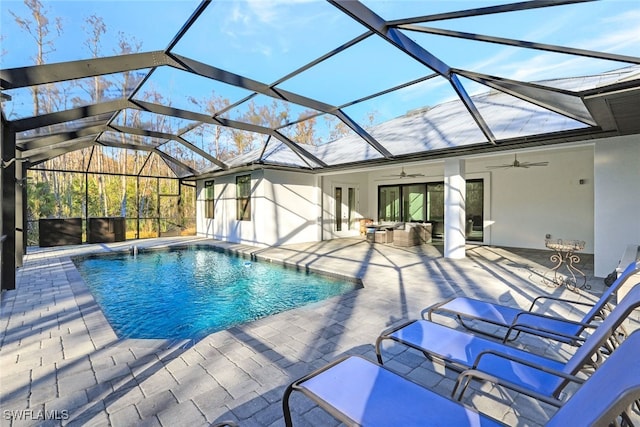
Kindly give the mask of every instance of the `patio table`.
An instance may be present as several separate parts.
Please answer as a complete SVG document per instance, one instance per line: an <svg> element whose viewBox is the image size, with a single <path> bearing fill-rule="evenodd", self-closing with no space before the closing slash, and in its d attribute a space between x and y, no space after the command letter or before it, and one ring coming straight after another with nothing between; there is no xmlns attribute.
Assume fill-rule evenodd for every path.
<svg viewBox="0 0 640 427"><path fill-rule="evenodd" d="M590 285L587 285L587 279L585 274L575 266L580 262L580 257L575 253L585 248L585 241L577 240L570 240L556 239L558 240L545 239L545 246L555 252L549 259L556 264L548 271L553 273L553 279L544 279L547 284L553 284L557 286L565 286L570 290L577 292L580 289L590 289ZM580 279L582 284L578 286ZM567 274L561 274L562 271Z"/></svg>

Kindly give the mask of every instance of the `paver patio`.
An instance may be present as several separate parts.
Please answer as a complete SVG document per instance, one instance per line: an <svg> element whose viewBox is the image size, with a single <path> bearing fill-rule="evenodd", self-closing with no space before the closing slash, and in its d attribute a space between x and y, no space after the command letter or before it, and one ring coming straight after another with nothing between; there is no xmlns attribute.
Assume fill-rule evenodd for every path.
<svg viewBox="0 0 640 427"><path fill-rule="evenodd" d="M357 238L262 249L196 238L165 238L111 244L29 250L23 267L19 269L17 289L3 292L0 322L0 388L3 426L48 425L128 426L132 425L197 426L230 420L244 426L283 426L281 399L286 384L344 354L359 354L375 361L374 342L380 331L400 321L419 317L422 308L453 295L465 295L525 307L539 294L554 294L594 302L605 286L601 278L590 278L591 291L578 294L541 283L549 264L550 251L476 246L467 246L467 258L459 260L444 259L439 246L427 245L405 248L369 243ZM69 257L91 253L127 250L130 246L155 247L193 243L215 245L258 258L362 278L363 289L215 333L195 343L117 338ZM465 402L510 425L538 425L544 423L554 409L491 385L484 385L468 396ZM422 355L399 346L384 347L388 367L442 394L450 394L455 375L426 360ZM332 417L306 399L294 394L292 401L295 425L339 425ZM529 338L520 344L551 357L568 358L570 348ZM583 254L581 264L588 275L592 273L592 256ZM629 329L637 329L640 317L636 314L625 323ZM556 312L562 316L580 315L561 306Z"/></svg>

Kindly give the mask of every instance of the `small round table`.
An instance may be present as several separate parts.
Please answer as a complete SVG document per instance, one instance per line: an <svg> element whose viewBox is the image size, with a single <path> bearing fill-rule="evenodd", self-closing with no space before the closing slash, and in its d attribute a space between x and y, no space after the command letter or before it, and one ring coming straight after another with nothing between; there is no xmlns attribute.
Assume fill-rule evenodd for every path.
<svg viewBox="0 0 640 427"><path fill-rule="evenodd" d="M556 240L546 239L545 244L546 247L555 251L555 253L549 259L557 264L550 269L553 274L553 279L545 280L547 283L551 283L557 286L565 286L570 290L577 292L580 289L590 289L590 286L586 284L587 279L585 274L574 265L580 262L580 257L574 253L583 249L586 242L577 240L564 240L560 239ZM558 273L563 269L569 274L562 275ZM578 280L582 280L582 284L578 286Z"/></svg>

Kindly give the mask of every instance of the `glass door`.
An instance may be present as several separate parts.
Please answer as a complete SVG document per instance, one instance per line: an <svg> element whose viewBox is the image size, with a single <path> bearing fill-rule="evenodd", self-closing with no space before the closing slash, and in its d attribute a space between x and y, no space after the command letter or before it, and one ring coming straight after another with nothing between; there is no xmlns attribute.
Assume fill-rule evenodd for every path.
<svg viewBox="0 0 640 427"><path fill-rule="evenodd" d="M380 186L378 189L378 220L381 222L402 222L400 208L401 208L400 197L400 186L395 185L393 186Z"/></svg>
<svg viewBox="0 0 640 427"><path fill-rule="evenodd" d="M483 241L484 237L483 229L484 215L484 183L482 179L475 180L468 180L466 183L466 236L467 240L476 241Z"/></svg>
<svg viewBox="0 0 640 427"><path fill-rule="evenodd" d="M403 214L403 222L425 222L427 205L426 200L426 188L425 184L413 184L402 186Z"/></svg>
<svg viewBox="0 0 640 427"><path fill-rule="evenodd" d="M333 189L333 199L334 233L340 236L346 236L357 235L359 232L359 225L356 221L356 216L358 200L358 190L357 186L348 184L336 184Z"/></svg>

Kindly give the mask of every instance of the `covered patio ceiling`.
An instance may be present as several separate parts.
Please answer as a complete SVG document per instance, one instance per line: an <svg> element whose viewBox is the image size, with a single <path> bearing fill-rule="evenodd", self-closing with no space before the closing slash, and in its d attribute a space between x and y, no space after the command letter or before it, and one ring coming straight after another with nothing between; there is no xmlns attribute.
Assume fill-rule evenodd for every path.
<svg viewBox="0 0 640 427"><path fill-rule="evenodd" d="M69 52L69 60L41 65L22 65L0 70L3 121L16 135L16 154L30 169L72 152L103 147L113 150L135 150L160 157L180 179L232 172L248 166L279 167L315 172L369 163L396 162L640 133L640 42L635 23L635 39L597 49L598 42L570 46L544 42L544 33L532 34L515 22L532 22L539 26L562 16L574 17L558 31L567 40L599 23L594 20L619 17L618 4L624 4L637 19L640 8L630 2L528 1L513 3L475 2L466 10L461 2L395 2L332 0L325 2L286 2L262 3L221 1L179 2L187 18L181 28L158 28L159 35L136 34L146 47L164 39L164 49L90 58L73 58L82 43L56 45L56 50ZM97 78L110 79L109 92L77 94L61 107L45 109L33 106L34 93L62 92L97 82ZM521 126L508 131L494 116L511 114L518 118L545 117L539 126ZM420 121L421 132L432 140L414 145L407 123ZM154 14L167 12L161 6L141 18L153 21ZM621 29L609 20L611 34ZM445 124L458 123L458 128L444 128ZM127 3L117 3L126 13Z"/></svg>

